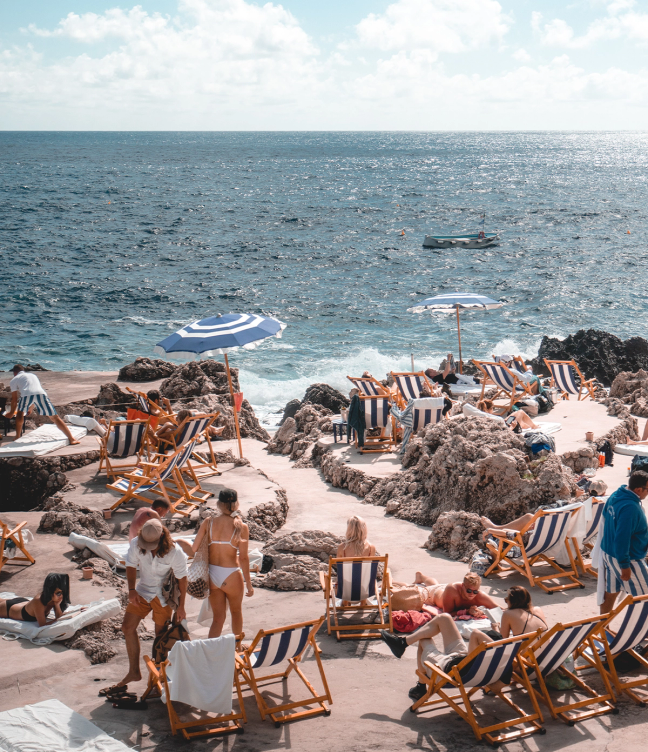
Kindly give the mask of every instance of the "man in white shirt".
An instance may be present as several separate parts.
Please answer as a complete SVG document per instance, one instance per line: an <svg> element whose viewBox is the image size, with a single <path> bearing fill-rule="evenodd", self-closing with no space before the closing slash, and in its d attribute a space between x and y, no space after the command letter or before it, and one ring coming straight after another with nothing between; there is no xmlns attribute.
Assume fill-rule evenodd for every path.
<svg viewBox="0 0 648 752"><path fill-rule="evenodd" d="M160 632L166 622L172 619L173 613L172 607L165 600L162 591L162 586L171 569L178 581L180 592L180 600L176 613L178 622L186 618L185 603L187 588L187 556L171 538L170 534L159 519L150 519L144 523L137 537L132 539L126 558L126 571L129 590L129 601L122 625L129 661L129 671L122 681L110 688L113 692L102 691L108 696L124 691L129 682L141 681L140 662L140 644L137 629L140 621L152 612L156 635ZM139 568L139 582L137 578L137 568Z"/></svg>
<svg viewBox="0 0 648 752"><path fill-rule="evenodd" d="M22 365L15 365L12 370L15 377L10 381L11 399L11 410L5 417L9 419L16 417L16 438L21 438L25 414L32 405L42 415L51 417L56 425L67 437L70 445L75 445L81 443L76 440L63 420L58 416L54 407L49 399L38 378L34 373L26 372Z"/></svg>

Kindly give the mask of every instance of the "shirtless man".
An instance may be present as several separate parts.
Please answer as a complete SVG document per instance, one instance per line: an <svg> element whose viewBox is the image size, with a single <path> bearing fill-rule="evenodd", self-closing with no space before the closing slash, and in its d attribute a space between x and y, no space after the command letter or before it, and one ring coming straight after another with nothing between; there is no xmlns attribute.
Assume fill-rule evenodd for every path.
<svg viewBox="0 0 648 752"><path fill-rule="evenodd" d="M483 615L479 608L481 606L487 608L496 608L499 604L486 594L480 590L481 582L481 576L471 572L466 574L462 582L440 585L436 579L425 576L416 571L415 584L423 586L427 589L428 596L425 600L426 605L436 606L444 612L453 615L459 611L466 610L472 615Z"/></svg>

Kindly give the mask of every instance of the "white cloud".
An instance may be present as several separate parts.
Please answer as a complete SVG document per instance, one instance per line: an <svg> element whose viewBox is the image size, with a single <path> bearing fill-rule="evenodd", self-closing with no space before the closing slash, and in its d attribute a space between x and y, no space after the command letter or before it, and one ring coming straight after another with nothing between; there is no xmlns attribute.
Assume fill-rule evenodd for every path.
<svg viewBox="0 0 648 752"><path fill-rule="evenodd" d="M525 49L521 48L512 53L512 57L519 62L528 62L532 59L530 55Z"/></svg>

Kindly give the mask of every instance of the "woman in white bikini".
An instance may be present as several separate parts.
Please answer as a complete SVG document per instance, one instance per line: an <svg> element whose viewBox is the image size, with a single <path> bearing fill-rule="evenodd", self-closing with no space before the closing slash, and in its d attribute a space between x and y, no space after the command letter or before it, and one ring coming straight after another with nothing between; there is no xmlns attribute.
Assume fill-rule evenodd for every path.
<svg viewBox="0 0 648 752"><path fill-rule="evenodd" d="M213 621L207 637L211 638L220 637L225 620L228 603L230 609L233 635L240 635L243 631L242 602L245 584L247 597L251 597L254 591L251 582L248 551L249 529L237 513L239 505L236 490L225 489L220 492L217 507L221 514L204 520L196 537L193 546L194 553L199 549L204 535L208 535L209 547L210 604L213 612Z"/></svg>

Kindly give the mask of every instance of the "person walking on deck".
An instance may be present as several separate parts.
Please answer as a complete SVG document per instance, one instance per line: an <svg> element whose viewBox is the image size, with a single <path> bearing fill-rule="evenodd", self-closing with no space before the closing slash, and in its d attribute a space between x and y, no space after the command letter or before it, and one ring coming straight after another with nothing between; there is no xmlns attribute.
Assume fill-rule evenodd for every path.
<svg viewBox="0 0 648 752"><path fill-rule="evenodd" d="M623 485L607 498L603 512L604 529L601 544L602 566L598 577L604 577L605 595L601 608L601 614L610 612L621 589L626 593L634 596L648 594L648 568L645 561L648 550L648 524L642 502L648 495L648 473L644 471L636 471L631 475L627 486Z"/></svg>
<svg viewBox="0 0 648 752"><path fill-rule="evenodd" d="M16 364L12 370L15 377L10 381L11 399L11 410L5 417L9 419L16 417L16 438L21 438L25 415L29 409L33 405L40 415L52 417L53 421L68 439L70 445L75 445L80 443L72 434L65 422L58 416L52 403L49 399L38 378L35 374L26 372L24 366Z"/></svg>

